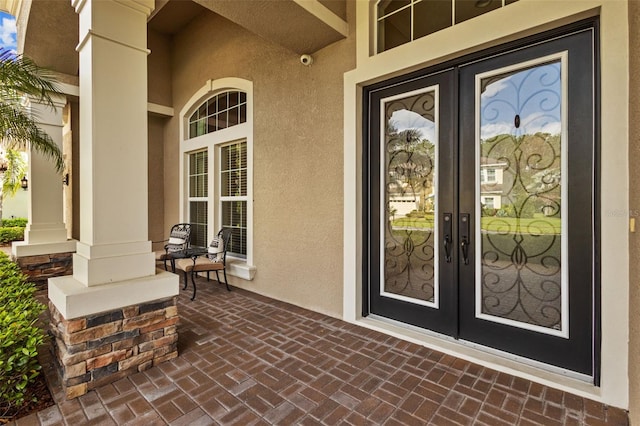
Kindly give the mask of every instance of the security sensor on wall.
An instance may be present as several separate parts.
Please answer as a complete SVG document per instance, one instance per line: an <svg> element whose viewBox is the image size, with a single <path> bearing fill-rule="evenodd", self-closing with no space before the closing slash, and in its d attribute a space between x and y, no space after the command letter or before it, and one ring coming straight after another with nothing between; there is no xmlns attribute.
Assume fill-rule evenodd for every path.
<svg viewBox="0 0 640 426"><path fill-rule="evenodd" d="M303 54L300 58L300 61L303 65L308 66L312 65L313 61L313 57L311 55L307 54Z"/></svg>

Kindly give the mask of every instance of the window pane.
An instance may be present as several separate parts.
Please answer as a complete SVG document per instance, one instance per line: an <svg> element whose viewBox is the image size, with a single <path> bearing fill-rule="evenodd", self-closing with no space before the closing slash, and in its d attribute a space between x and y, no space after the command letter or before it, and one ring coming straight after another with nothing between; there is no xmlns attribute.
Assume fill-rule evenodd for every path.
<svg viewBox="0 0 640 426"><path fill-rule="evenodd" d="M228 123L229 127L239 124L238 118L239 114L239 110L236 106L236 108L230 109L228 112Z"/></svg>
<svg viewBox="0 0 640 426"><path fill-rule="evenodd" d="M378 25L378 47L379 51L384 51L408 42L411 41L411 9L407 8L381 20Z"/></svg>
<svg viewBox="0 0 640 426"><path fill-rule="evenodd" d="M227 109L228 105L227 98L227 93L223 93L223 94L218 95L218 111L222 111L226 109Z"/></svg>
<svg viewBox="0 0 640 426"><path fill-rule="evenodd" d="M217 116L213 115L207 119L209 126L208 125L209 131L209 133L216 132L214 131L218 130Z"/></svg>
<svg viewBox="0 0 640 426"><path fill-rule="evenodd" d="M448 27L452 25L452 0L432 0L419 2L414 5L414 40Z"/></svg>
<svg viewBox="0 0 640 426"><path fill-rule="evenodd" d="M189 203L190 219L190 223L192 224L191 239L191 244L194 246L198 246L203 247L207 246L207 201L193 201Z"/></svg>
<svg viewBox="0 0 640 426"><path fill-rule="evenodd" d="M245 196L247 193L247 171L246 142L226 146L221 149L221 195L226 197L231 196Z"/></svg>
<svg viewBox="0 0 640 426"><path fill-rule="evenodd" d="M196 195L196 176L190 176L189 179L189 196L191 197L195 197Z"/></svg>
<svg viewBox="0 0 640 426"><path fill-rule="evenodd" d="M246 122L246 114L247 116L246 108L246 104L244 104L240 106L240 116L239 123L243 123Z"/></svg>
<svg viewBox="0 0 640 426"><path fill-rule="evenodd" d="M241 174L240 176L241 182L239 190L241 196L246 196L247 194L247 174L246 165L245 168L240 172Z"/></svg>
<svg viewBox="0 0 640 426"><path fill-rule="evenodd" d="M232 237L229 249L229 252L239 255L246 256L246 201L226 201L221 203L222 205L222 227L232 229Z"/></svg>
<svg viewBox="0 0 640 426"><path fill-rule="evenodd" d="M487 168L487 184L476 186L476 197L485 200L485 209L480 204L481 220L476 230L476 237L480 242L478 256L480 267L476 284L476 312L483 314L484 318L514 325L526 324L562 331L568 314L567 291L565 246L566 238L566 219L562 217L567 201L564 197L563 187L566 182L565 154L562 137L564 124L562 93L566 83L561 60L533 65L527 63L517 70L511 67L485 75L478 82L478 120L477 169ZM486 196L494 200L490 204Z"/></svg>
<svg viewBox="0 0 640 426"><path fill-rule="evenodd" d="M207 133L207 125L206 118L202 118L204 119L201 119L196 122L197 126L197 128L195 136L199 136L203 135Z"/></svg>
<svg viewBox="0 0 640 426"><path fill-rule="evenodd" d="M207 116L207 105L205 102L203 105L202 104L198 110L198 118L203 118Z"/></svg>
<svg viewBox="0 0 640 426"><path fill-rule="evenodd" d="M215 113L217 110L217 97L214 97L208 100L208 114L210 115L215 114Z"/></svg>
<svg viewBox="0 0 640 426"><path fill-rule="evenodd" d="M410 4L410 0L382 0L378 5L378 17L382 17Z"/></svg>
<svg viewBox="0 0 640 426"><path fill-rule="evenodd" d="M464 21L481 15L487 12L500 8L502 5L502 0L456 0L455 5L455 23L459 23Z"/></svg>
<svg viewBox="0 0 640 426"><path fill-rule="evenodd" d="M218 128L219 130L227 128L228 126L227 111L222 111L224 112L220 112L218 116Z"/></svg>
<svg viewBox="0 0 640 426"><path fill-rule="evenodd" d="M239 103L239 95L238 97L239 92L234 92L229 92L229 107L233 107L238 105Z"/></svg>
<svg viewBox="0 0 640 426"><path fill-rule="evenodd" d="M190 197L206 197L208 193L208 158L207 151L201 151L189 155L189 185L188 192Z"/></svg>

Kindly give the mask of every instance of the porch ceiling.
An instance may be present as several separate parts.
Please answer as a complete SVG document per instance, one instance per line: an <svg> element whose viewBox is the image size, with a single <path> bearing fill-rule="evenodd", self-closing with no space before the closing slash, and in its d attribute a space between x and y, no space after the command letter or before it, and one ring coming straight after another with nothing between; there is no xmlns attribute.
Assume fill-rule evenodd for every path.
<svg viewBox="0 0 640 426"><path fill-rule="evenodd" d="M284 47L298 54L312 53L326 46L347 36L348 27L343 17L337 15L343 15L343 4L347 0L337 0L333 2L322 2L315 0L262 0L240 1L200 0L193 0L197 3L260 36ZM331 9L324 5L328 3Z"/></svg>
<svg viewBox="0 0 640 426"><path fill-rule="evenodd" d="M299 54L312 53L334 42L346 37L348 30L346 20L346 0L262 0L240 1L210 0L156 0L156 8L149 19L149 27L157 32L174 35L205 9L211 10L260 36ZM79 58L75 49L78 43L78 17L69 0L0 0L0 6L15 8L19 3L22 23L20 29L18 50L34 60L41 66L67 75L78 76Z"/></svg>

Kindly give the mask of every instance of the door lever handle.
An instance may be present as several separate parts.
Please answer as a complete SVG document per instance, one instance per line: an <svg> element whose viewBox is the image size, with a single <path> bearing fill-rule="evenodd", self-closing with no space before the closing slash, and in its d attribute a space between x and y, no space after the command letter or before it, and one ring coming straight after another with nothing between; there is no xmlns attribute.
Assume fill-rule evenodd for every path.
<svg viewBox="0 0 640 426"><path fill-rule="evenodd" d="M445 263L451 263L452 259L451 255L452 235L452 213L444 213L443 216L444 228L443 235L444 245Z"/></svg>
<svg viewBox="0 0 640 426"><path fill-rule="evenodd" d="M465 239L467 238L463 238L461 241L461 247L462 251L463 259L464 264L467 265L469 264L468 251L469 242Z"/></svg>
<svg viewBox="0 0 640 426"><path fill-rule="evenodd" d="M464 265L469 265L469 256L470 234L470 214L464 213L460 215L460 243Z"/></svg>

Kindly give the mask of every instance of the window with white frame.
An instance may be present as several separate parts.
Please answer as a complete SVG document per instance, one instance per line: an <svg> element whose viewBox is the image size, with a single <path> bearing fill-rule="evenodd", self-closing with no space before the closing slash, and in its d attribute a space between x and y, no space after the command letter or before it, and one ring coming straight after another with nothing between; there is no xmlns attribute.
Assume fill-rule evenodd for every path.
<svg viewBox="0 0 640 426"><path fill-rule="evenodd" d="M393 48L491 11L517 1L518 0L378 0L376 4L377 36L377 52L379 53Z"/></svg>
<svg viewBox="0 0 640 426"><path fill-rule="evenodd" d="M239 91L226 91L210 98L204 102L194 111L189 119L189 138L192 138L231 127L246 122L247 112L247 104L246 93Z"/></svg>
<svg viewBox="0 0 640 426"><path fill-rule="evenodd" d="M228 250L231 255L246 258L247 248L247 142L242 142L222 146L220 150L220 206L222 227L232 230L231 242Z"/></svg>
<svg viewBox="0 0 640 426"><path fill-rule="evenodd" d="M486 171L486 182L496 182L496 169L494 168L487 168Z"/></svg>
<svg viewBox="0 0 640 426"><path fill-rule="evenodd" d="M194 152L189 154L188 167L188 209L189 221L192 225L191 236L191 245L203 247L207 246L208 214L208 151L204 151Z"/></svg>
<svg viewBox="0 0 640 426"><path fill-rule="evenodd" d="M484 197L484 206L489 209L491 209L495 208L495 198L493 197Z"/></svg>
<svg viewBox="0 0 640 426"><path fill-rule="evenodd" d="M194 224L194 230L206 245L222 228L231 230L231 240L227 252L231 259L227 273L248 280L253 279L256 269L253 264L252 163L253 130L252 111L253 86L251 81L230 77L216 80L210 80L192 96L181 111L181 152L184 158L182 178L185 192L181 209L181 218ZM192 164L204 167L207 174L202 174L198 166L194 169ZM203 181L209 182L207 186L200 190Z"/></svg>

